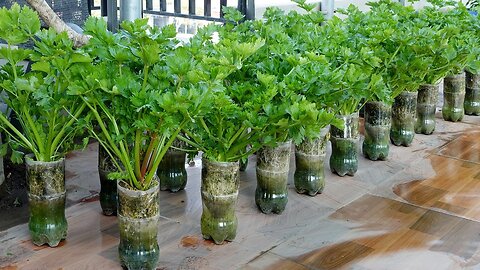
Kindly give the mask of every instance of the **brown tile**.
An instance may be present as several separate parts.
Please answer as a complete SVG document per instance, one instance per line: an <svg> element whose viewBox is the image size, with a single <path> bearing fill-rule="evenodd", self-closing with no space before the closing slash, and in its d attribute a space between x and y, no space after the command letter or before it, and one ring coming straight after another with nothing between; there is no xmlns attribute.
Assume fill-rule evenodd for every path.
<svg viewBox="0 0 480 270"><path fill-rule="evenodd" d="M360 227L371 230L374 228L379 228L391 230L408 225L416 221L418 217L422 215L425 211L424 209L418 207L394 200L377 196L365 195L364 196L346 206L342 207L330 216L330 218L346 220L350 222L358 222L364 224Z"/></svg>
<svg viewBox="0 0 480 270"><path fill-rule="evenodd" d="M446 234L462 220L457 217L449 215L435 211L429 210L423 215L419 218L417 222L410 226L410 229L433 235L440 237L444 236Z"/></svg>
<svg viewBox="0 0 480 270"><path fill-rule="evenodd" d="M462 163L461 167L466 168L473 168L478 167L478 164L470 162L466 162L466 161Z"/></svg>
<svg viewBox="0 0 480 270"><path fill-rule="evenodd" d="M461 140L457 139L450 142L445 145L439 150L439 154L452 157L456 157L460 156L463 151L465 151L465 146L463 146L463 142Z"/></svg>
<svg viewBox="0 0 480 270"><path fill-rule="evenodd" d="M458 215L466 215L469 210L467 208L460 206L447 203L441 201L437 201L431 206L434 208L436 208L444 210L448 212L457 214Z"/></svg>
<svg viewBox="0 0 480 270"><path fill-rule="evenodd" d="M18 267L13 265L9 265L7 266L0 266L0 270L17 270L18 268Z"/></svg>
<svg viewBox="0 0 480 270"><path fill-rule="evenodd" d="M398 211L402 213L409 214L410 214L416 211L418 212L418 207L409 204L401 203L399 207L398 206Z"/></svg>
<svg viewBox="0 0 480 270"><path fill-rule="evenodd" d="M373 249L363 245L350 241L337 244L319 249L300 256L294 259L297 262L301 264L322 269L336 269L354 262L369 255L373 250Z"/></svg>
<svg viewBox="0 0 480 270"><path fill-rule="evenodd" d="M480 137L480 133L476 132L470 133L465 133L441 148L438 153L445 156L457 158L462 160L471 162L480 163L480 141L477 139Z"/></svg>
<svg viewBox="0 0 480 270"><path fill-rule="evenodd" d="M432 240L436 239L436 237L414 230L413 230L406 227L391 233L389 238L385 238L384 241L378 243L375 247L375 253L372 257L380 255L385 257L389 257L389 254L401 253L406 251L413 250L424 250L428 248L431 244Z"/></svg>
<svg viewBox="0 0 480 270"><path fill-rule="evenodd" d="M117 222L116 222L112 224L108 226L107 226L102 229L102 233L118 238L119 238L119 227Z"/></svg>
<svg viewBox="0 0 480 270"><path fill-rule="evenodd" d="M423 184L423 181L417 180L414 181L397 185L393 188L394 193L398 196L413 204L424 206L425 205L431 205L441 198L447 193L445 190L436 188Z"/></svg>
<svg viewBox="0 0 480 270"><path fill-rule="evenodd" d="M100 256L107 260L114 261L118 261L118 246L113 246L98 253L98 256Z"/></svg>

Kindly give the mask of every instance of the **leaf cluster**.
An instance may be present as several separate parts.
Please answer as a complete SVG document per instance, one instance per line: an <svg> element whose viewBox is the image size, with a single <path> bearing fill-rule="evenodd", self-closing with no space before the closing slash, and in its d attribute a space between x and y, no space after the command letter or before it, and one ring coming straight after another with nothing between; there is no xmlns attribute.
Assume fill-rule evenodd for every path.
<svg viewBox="0 0 480 270"><path fill-rule="evenodd" d="M298 1L299 5L307 11L304 15L294 11L286 13L277 8L268 8L264 15L264 19L256 21L247 21L234 25L226 25L220 33L221 37L232 38L246 42L257 39L264 40L265 44L258 51L245 61L244 67L230 76L227 81L233 86L227 88L230 97L237 103L241 105L249 114L248 120L250 132L257 133L261 139L260 143L255 142L255 146L268 145L273 146L278 143L292 140L298 144L306 138L317 138L320 133L320 129L333 122L337 123L333 113L323 106L322 99L327 97L316 96L314 100L300 92L303 82L299 82L293 87L287 84L287 80L292 77L294 70L303 70L303 57L306 47L305 39L319 30L323 15L318 11L313 11L313 6L307 5L302 1ZM253 145L250 149L256 149Z"/></svg>
<svg viewBox="0 0 480 270"><path fill-rule="evenodd" d="M268 93L253 91L248 80L237 81L232 79L233 74L244 68L245 61L258 51L265 44L264 40L257 38L246 40L238 39L238 33L226 34L227 30L217 25L211 25L205 28L200 29L196 36L192 38L189 44L184 46L193 53L193 57L199 64L192 73L196 75L196 80L201 81L209 80L217 82L210 99L211 105L209 110L195 116L191 125L186 126L182 132L187 136L180 136L180 138L203 152L204 156L212 160L221 161L236 161L245 158L259 147L259 132L266 123L266 118L258 115L262 102L267 100ZM241 18L232 10L226 10L228 18ZM214 33L218 33L218 41L213 40ZM232 22L230 29L239 22Z"/></svg>
<svg viewBox="0 0 480 270"><path fill-rule="evenodd" d="M89 129L115 161L119 161L117 165L118 173L110 176L127 180L131 187L137 189L149 189L153 181L157 168L163 156L183 128L197 116L212 105L212 94L219 86L220 74L215 74L215 69L207 70L204 64L194 58L192 50L178 45L175 29L173 25L160 28L149 26L147 20L141 19L130 22L126 21L121 24L121 29L116 33L108 32L105 21L91 17L85 24L85 32L92 36L88 45L83 48L94 58L93 66L83 71L84 80L69 85L69 90L72 95L79 96L92 112L95 120L90 123Z"/></svg>
<svg viewBox="0 0 480 270"><path fill-rule="evenodd" d="M7 42L7 46L0 48L0 57L8 61L0 70L1 81L0 86L8 96L4 101L14 113L21 127L13 126L5 114L0 115L0 126L7 136L5 145L2 150L5 155L7 145L11 150L13 162L21 162L24 150L32 152L38 161L55 161L76 147L75 138L83 133L82 123L81 119L88 118L83 102L78 98L68 96L67 89L69 83L82 79L80 72L91 60L89 56L79 51L73 49L73 45L65 33L58 34L51 30L40 30L40 21L37 14L28 7L21 8L18 4L14 4L11 9L1 8L0 13L2 19L0 23L0 38ZM34 50L14 47L28 41L34 41ZM31 61L31 71L27 72L24 61Z"/></svg>
<svg viewBox="0 0 480 270"><path fill-rule="evenodd" d="M475 59L478 55L478 35L474 34L475 29L475 25L477 18L472 16L465 5L461 2L453 1L436 1L430 0L432 7L426 7L419 12L419 20L435 31L434 35L431 39L430 44L426 44L426 48L431 48L432 62L431 72L426 76L426 83L430 84L435 83L440 79L449 74L457 74L461 72L469 65L472 69L477 69L478 63Z"/></svg>

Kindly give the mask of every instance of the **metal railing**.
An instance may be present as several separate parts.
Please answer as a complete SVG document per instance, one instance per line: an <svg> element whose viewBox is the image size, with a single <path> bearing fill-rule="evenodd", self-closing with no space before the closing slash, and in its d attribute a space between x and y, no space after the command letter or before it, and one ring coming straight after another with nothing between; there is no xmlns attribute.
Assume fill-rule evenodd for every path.
<svg viewBox="0 0 480 270"><path fill-rule="evenodd" d="M88 0L88 4L90 13L91 14L93 10L100 10L101 16L107 16L108 12L107 7L108 3L107 5L108 0L102 0L100 1L100 5L98 6L95 5L95 0Z"/></svg>
<svg viewBox="0 0 480 270"><path fill-rule="evenodd" d="M143 14L162 16L167 17L182 18L218 22L224 22L222 7L227 5L227 0L217 0L220 7L220 13L216 16L212 16L212 0L203 0L203 14L197 14L197 5L199 1L191 0L173 0L173 12L171 6L167 6L167 0L142 0L141 2ZM94 0L88 0L88 8L90 13L95 10L100 10L101 16L108 16L109 29L115 29L118 25L117 17L118 15L118 9L117 0L101 0L100 6L96 6ZM238 10L249 19L255 17L255 13L254 0L238 0L237 5ZM182 4L184 4L188 2L188 12L182 12Z"/></svg>
<svg viewBox="0 0 480 270"><path fill-rule="evenodd" d="M154 0L146 0L146 7L143 12L144 14L148 14L166 16L201 20L222 22L224 21L223 16L224 15L221 9L218 17L212 17L212 0L203 0L203 14L197 14L196 9L197 8L195 0L188 0L188 13L182 13L182 0L174 0L174 7L173 12L168 12L166 0L158 0L160 9L155 11L153 8L153 4ZM238 0L238 4L237 7L243 14L247 15L247 0ZM221 8L222 7L227 5L227 0L218 0Z"/></svg>

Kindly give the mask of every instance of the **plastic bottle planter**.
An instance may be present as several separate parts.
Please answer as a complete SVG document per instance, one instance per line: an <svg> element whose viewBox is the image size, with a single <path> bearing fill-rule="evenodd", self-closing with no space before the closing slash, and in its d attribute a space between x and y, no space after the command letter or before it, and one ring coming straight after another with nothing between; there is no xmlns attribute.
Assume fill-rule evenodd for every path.
<svg viewBox="0 0 480 270"><path fill-rule="evenodd" d="M382 102L376 101L370 101L365 104L365 138L363 142L362 152L365 157L371 160L386 160L389 153L391 118L391 107Z"/></svg>
<svg viewBox="0 0 480 270"><path fill-rule="evenodd" d="M469 72L466 72L466 93L465 97L464 106L465 114L470 115L480 115L480 74L473 74Z"/></svg>
<svg viewBox="0 0 480 270"><path fill-rule="evenodd" d="M447 121L457 122L462 120L464 115L465 84L465 74L463 71L462 73L450 76L445 77L444 82L444 102L442 110L443 119Z"/></svg>
<svg viewBox="0 0 480 270"><path fill-rule="evenodd" d="M413 141L415 135L417 92L407 92L403 92L395 98L392 108L392 125L390 133L390 137L393 144L399 146L401 145L406 146L410 146Z"/></svg>
<svg viewBox="0 0 480 270"><path fill-rule="evenodd" d="M287 195L287 184L289 173L289 169L291 153L291 142L281 143L276 148L265 147L257 151L257 164L256 169L257 185L255 193L255 200L257 205L262 212L266 214L273 213L279 214L283 212L286 206L288 200Z"/></svg>
<svg viewBox="0 0 480 270"><path fill-rule="evenodd" d="M359 133L359 114L357 112L350 115L342 115L336 116L344 121L344 125L343 130L331 125L330 130L330 139L332 146L332 151L329 162L331 171L338 174L340 176L348 175L353 176L358 168L358 155Z"/></svg>
<svg viewBox="0 0 480 270"><path fill-rule="evenodd" d="M130 189L124 181L117 182L119 204L118 205L118 217L120 236L119 251L119 255L122 266L128 269L156 269L157 264L159 257L159 246L157 241L159 214L159 185L156 180L153 187L145 191L134 190Z"/></svg>
<svg viewBox="0 0 480 270"><path fill-rule="evenodd" d="M314 196L318 193L322 193L325 185L324 163L326 152L326 147L328 139L328 134L329 128L323 128L319 138L313 141L305 141L296 146L295 153L296 170L294 176L294 184L297 192L301 194L305 193L311 196Z"/></svg>
<svg viewBox="0 0 480 270"><path fill-rule="evenodd" d="M160 180L160 188L163 192L165 190L169 190L172 192L177 192L184 189L187 183L187 173L185 168L186 160L186 153L172 148L170 148L165 155L162 160L157 170L157 174Z"/></svg>
<svg viewBox="0 0 480 270"><path fill-rule="evenodd" d="M66 197L65 182L65 162L63 158L59 161L47 162L34 161L32 155L27 155L25 160L26 164L26 174L28 189L30 216L28 224L33 243L39 246L46 244L52 247L57 246L61 240L66 238L67 232L67 221L65 217L65 201Z"/></svg>
<svg viewBox="0 0 480 270"><path fill-rule="evenodd" d="M415 126L415 132L418 134L424 134L428 135L432 134L435 129L436 123L435 116L438 96L439 90L439 83L435 84L422 85L420 86L417 94L417 115L416 113L417 118Z"/></svg>
<svg viewBox="0 0 480 270"><path fill-rule="evenodd" d="M239 188L239 162L217 162L202 158L202 179L201 190L203 210L201 218L201 228L202 234L205 239L211 239L217 244L221 244L225 241L232 241L236 236L237 225L238 223L235 213L235 208L238 196Z"/></svg>
<svg viewBox="0 0 480 270"><path fill-rule="evenodd" d="M109 155L101 145L99 145L98 154L98 167L100 182L101 189L100 190L100 204L104 215L108 216L117 214L117 184L115 180L108 179L108 174L117 170Z"/></svg>

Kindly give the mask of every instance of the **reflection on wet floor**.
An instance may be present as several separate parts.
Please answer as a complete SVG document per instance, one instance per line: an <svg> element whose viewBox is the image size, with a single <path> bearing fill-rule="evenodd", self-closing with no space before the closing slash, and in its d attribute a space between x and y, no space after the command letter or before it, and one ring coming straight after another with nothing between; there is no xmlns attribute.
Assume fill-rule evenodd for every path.
<svg viewBox="0 0 480 270"><path fill-rule="evenodd" d="M398 185L394 187L394 193L409 203L420 206L443 210L449 213L479 221L480 221L480 167L477 163L480 159L480 140L472 140L472 138L476 138L480 139L480 133L476 132L463 135L441 148L438 152L440 154L428 156L436 173L435 177L421 181L414 181ZM475 149L476 154L472 154L472 149Z"/></svg>
<svg viewBox="0 0 480 270"><path fill-rule="evenodd" d="M291 259L299 264L317 269L357 268L368 269L449 269L444 266L460 267L468 263L474 265L479 263L478 259L480 243L480 223L431 210L388 199L370 195L366 195L337 211L329 217L332 221L331 226L346 226L350 230L336 236L340 239L346 239L335 244L326 246ZM406 254L416 253L429 255L421 256L416 255L414 261L404 261ZM417 260L427 260L421 264ZM424 264L423 268L417 267ZM431 261L426 259L435 259Z"/></svg>
<svg viewBox="0 0 480 270"><path fill-rule="evenodd" d="M335 235L330 237L340 240L333 243L294 257L278 260L267 269L287 269L295 262L295 269L447 269L480 268L480 180L480 132L470 132L462 135L439 149L437 153L428 157L436 173L434 177L423 180L414 180L393 186L393 192L404 202L367 194L336 211L328 217L329 222L324 223L321 230L332 231ZM343 227L344 231L337 228Z"/></svg>
<svg viewBox="0 0 480 270"><path fill-rule="evenodd" d="M480 164L480 132L476 131L466 132L456 139L452 141L440 149L439 154L448 157L454 158L465 161L471 163L475 163Z"/></svg>
<svg viewBox="0 0 480 270"><path fill-rule="evenodd" d="M480 269L480 128L480 118L470 118L469 121L477 121L473 129L458 128L459 123L441 123L442 130L431 136L417 135L417 144L409 148L392 146L390 159L383 162L359 161L364 165L355 177L337 177L326 170L326 187L323 193L313 197L295 194L291 178L289 184L289 202L283 215L265 215L259 212L254 202L255 178L255 159L251 158L247 172L241 172L241 184L237 212L239 223L237 238L232 242L219 246L203 239L200 230L201 201L200 196L200 163L187 168L189 176L186 190L176 193L162 192L160 196L161 214L159 235L160 253L159 269L245 269L249 270L314 269L386 269L390 270L419 269ZM69 226L68 237L61 248L36 247L31 244L26 223L0 233L0 270L22 269L120 269L117 252L118 240L118 226L116 218L103 216L98 201L85 191L80 199L72 199L73 205L66 210ZM98 173L91 171L87 175L75 172L78 163L84 171L90 167L96 168L93 145L86 152L70 156L71 184L79 185ZM92 190L89 185L86 191Z"/></svg>

